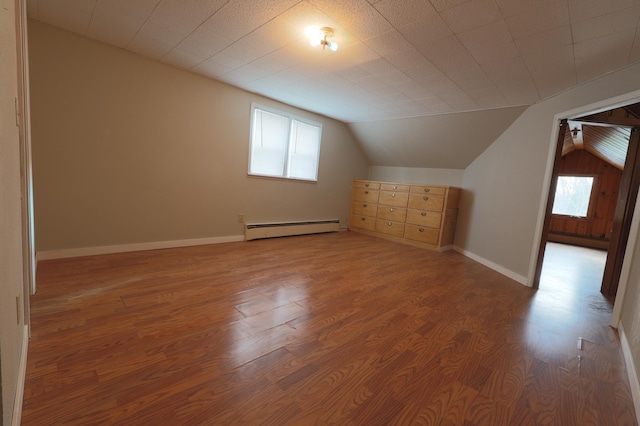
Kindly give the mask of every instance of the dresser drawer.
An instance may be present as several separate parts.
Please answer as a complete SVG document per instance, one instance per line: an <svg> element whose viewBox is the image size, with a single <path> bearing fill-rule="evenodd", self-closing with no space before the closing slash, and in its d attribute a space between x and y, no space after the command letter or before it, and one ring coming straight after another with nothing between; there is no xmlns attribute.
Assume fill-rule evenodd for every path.
<svg viewBox="0 0 640 426"><path fill-rule="evenodd" d="M400 238L404 235L405 228L405 224L392 221L380 219L377 219L376 224L376 229L375 227L376 232L384 233L385 234L394 236Z"/></svg>
<svg viewBox="0 0 640 426"><path fill-rule="evenodd" d="M456 224L458 200L461 192L460 188L428 183L418 184L374 181L365 179L352 180L349 218L349 228L354 231L428 249L441 250L448 250L452 248Z"/></svg>
<svg viewBox="0 0 640 426"><path fill-rule="evenodd" d="M374 203L358 202L353 202L351 208L352 214L364 216L376 217L378 209L378 204Z"/></svg>
<svg viewBox="0 0 640 426"><path fill-rule="evenodd" d="M380 183L378 182L364 181L360 180L357 180L353 181L353 187L355 188L376 189L380 189Z"/></svg>
<svg viewBox="0 0 640 426"><path fill-rule="evenodd" d="M353 214L350 219L350 227L358 228L367 230L374 231L376 227L376 219L372 217L365 216Z"/></svg>
<svg viewBox="0 0 640 426"><path fill-rule="evenodd" d="M422 194L437 195L444 196L446 192L446 188L442 187L437 187L426 185L411 185L410 190L411 193Z"/></svg>
<svg viewBox="0 0 640 426"><path fill-rule="evenodd" d="M364 188L353 188L353 200L358 201L370 203L377 203L379 196L379 190L375 190Z"/></svg>
<svg viewBox="0 0 640 426"><path fill-rule="evenodd" d="M444 204L444 197L440 196L426 195L416 193L409 195L409 199L408 206L410 209L414 209L426 211L433 211L442 212Z"/></svg>
<svg viewBox="0 0 640 426"><path fill-rule="evenodd" d="M395 184L387 183L381 183L380 186L380 190L384 191L399 192L409 192L409 190L410 186L408 185Z"/></svg>
<svg viewBox="0 0 640 426"><path fill-rule="evenodd" d="M422 210L408 209L406 218L406 222L408 223L435 228L440 228L442 221L442 213L438 212Z"/></svg>
<svg viewBox="0 0 640 426"><path fill-rule="evenodd" d="M408 201L409 193L405 192L398 192L382 191L381 189L379 196L379 204L381 204L393 206L406 207Z"/></svg>
<svg viewBox="0 0 640 426"><path fill-rule="evenodd" d="M411 224L406 224L405 229L404 238L420 242L425 243L436 245L438 244L439 232L441 231L438 229L432 228L415 225Z"/></svg>
<svg viewBox="0 0 640 426"><path fill-rule="evenodd" d="M407 213L407 209L400 207L387 206L383 205L378 205L377 218L398 222L405 222L406 217Z"/></svg>

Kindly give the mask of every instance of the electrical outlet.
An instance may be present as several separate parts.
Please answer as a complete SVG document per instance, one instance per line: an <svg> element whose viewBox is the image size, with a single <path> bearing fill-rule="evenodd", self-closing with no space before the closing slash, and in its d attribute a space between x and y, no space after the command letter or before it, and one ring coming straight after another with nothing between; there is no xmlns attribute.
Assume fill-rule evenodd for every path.
<svg viewBox="0 0 640 426"><path fill-rule="evenodd" d="M238 223L244 223L244 214L238 214L238 220L237 218Z"/></svg>

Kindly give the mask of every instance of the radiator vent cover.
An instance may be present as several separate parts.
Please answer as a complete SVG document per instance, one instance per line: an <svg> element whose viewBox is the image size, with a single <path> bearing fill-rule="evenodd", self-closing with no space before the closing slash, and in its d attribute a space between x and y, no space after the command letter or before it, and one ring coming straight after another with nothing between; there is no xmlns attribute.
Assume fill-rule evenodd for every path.
<svg viewBox="0 0 640 426"><path fill-rule="evenodd" d="M329 220L298 221L286 222L254 223L245 224L245 241L268 238L287 236L311 234L318 233L335 232L339 230L340 223L339 219L333 219Z"/></svg>

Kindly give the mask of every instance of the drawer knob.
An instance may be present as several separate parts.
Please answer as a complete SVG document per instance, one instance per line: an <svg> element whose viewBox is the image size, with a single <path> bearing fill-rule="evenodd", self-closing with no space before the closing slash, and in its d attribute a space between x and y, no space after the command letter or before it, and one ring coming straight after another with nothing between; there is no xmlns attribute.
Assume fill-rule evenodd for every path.
<svg viewBox="0 0 640 426"><path fill-rule="evenodd" d="M396 190L397 188L397 186L393 186L393 190Z"/></svg>
<svg viewBox="0 0 640 426"><path fill-rule="evenodd" d="M369 187L370 184L366 183L368 184L365 184L365 187Z"/></svg>
<svg viewBox="0 0 640 426"><path fill-rule="evenodd" d="M366 190L365 189L364 194L368 194L370 192Z"/></svg>
<svg viewBox="0 0 640 426"><path fill-rule="evenodd" d="M426 212L421 212L421 216L424 216L422 217L426 216Z"/></svg>
<svg viewBox="0 0 640 426"><path fill-rule="evenodd" d="M390 208L390 210L389 208L390 212L394 212L394 208Z"/></svg>
<svg viewBox="0 0 640 426"><path fill-rule="evenodd" d="M363 208L367 208L367 204L363 204Z"/></svg>
<svg viewBox="0 0 640 426"><path fill-rule="evenodd" d="M420 227L422 228L419 228L419 232L422 232L420 233L424 232L424 228Z"/></svg>
<svg viewBox="0 0 640 426"><path fill-rule="evenodd" d="M429 191L430 193L430 188L424 188L424 192L428 193Z"/></svg>
<svg viewBox="0 0 640 426"><path fill-rule="evenodd" d="M394 194L393 192L391 196L394 198L396 196L395 192Z"/></svg>
<svg viewBox="0 0 640 426"><path fill-rule="evenodd" d="M388 222L388 226L392 226L392 222Z"/></svg>
<svg viewBox="0 0 640 426"><path fill-rule="evenodd" d="M427 196L423 196L423 200L426 201L430 198Z"/></svg>
<svg viewBox="0 0 640 426"><path fill-rule="evenodd" d="M367 219L365 217L361 217L361 220L364 221Z"/></svg>

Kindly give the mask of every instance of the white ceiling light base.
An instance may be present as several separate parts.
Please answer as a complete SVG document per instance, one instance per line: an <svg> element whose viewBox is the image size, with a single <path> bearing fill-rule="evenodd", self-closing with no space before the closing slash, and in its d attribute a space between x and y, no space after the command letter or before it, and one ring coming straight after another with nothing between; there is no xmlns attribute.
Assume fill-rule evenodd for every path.
<svg viewBox="0 0 640 426"><path fill-rule="evenodd" d="M310 42L312 46L322 46L323 50L327 47L332 51L337 51L339 45L335 42L328 41L328 38L332 37L334 33L333 29L329 27L322 27L321 29L315 30L309 32L309 36Z"/></svg>

